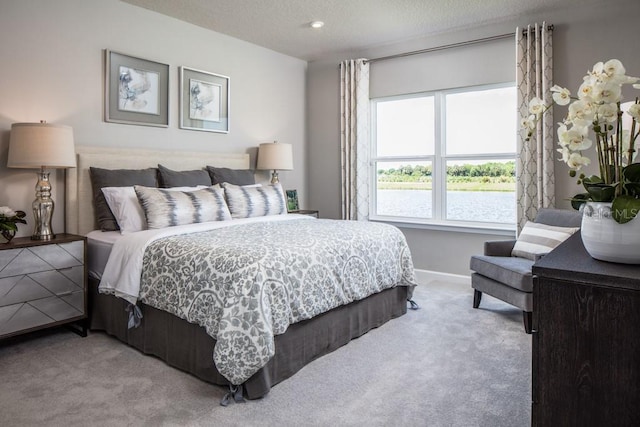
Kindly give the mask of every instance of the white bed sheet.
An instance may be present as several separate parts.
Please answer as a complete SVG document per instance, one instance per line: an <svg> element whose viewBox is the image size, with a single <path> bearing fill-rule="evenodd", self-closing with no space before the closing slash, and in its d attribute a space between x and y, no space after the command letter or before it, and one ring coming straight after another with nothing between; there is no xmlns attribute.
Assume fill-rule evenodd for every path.
<svg viewBox="0 0 640 427"><path fill-rule="evenodd" d="M87 264L89 272L89 276L97 279L101 279L106 265L114 244L123 235L118 231L114 231L104 232L100 230L94 230L86 234L87 240Z"/></svg>

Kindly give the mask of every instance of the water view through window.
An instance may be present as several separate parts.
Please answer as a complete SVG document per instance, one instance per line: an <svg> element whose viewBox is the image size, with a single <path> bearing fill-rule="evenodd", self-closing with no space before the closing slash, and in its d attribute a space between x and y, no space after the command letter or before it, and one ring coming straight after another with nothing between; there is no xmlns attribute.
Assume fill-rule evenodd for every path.
<svg viewBox="0 0 640 427"><path fill-rule="evenodd" d="M376 144L373 166L375 177L375 216L404 218L419 222L423 220L474 222L501 224L515 224L516 216L515 184L516 92L514 86L480 87L374 100L375 126L373 130Z"/></svg>
<svg viewBox="0 0 640 427"><path fill-rule="evenodd" d="M449 162L447 173L446 192L446 219L454 221L473 221L495 223L515 223L515 161L467 162L467 163ZM429 171L429 163L425 162L400 165L394 168L381 162L378 167L376 210L379 215L421 219L433 219L433 200L432 181L429 175L420 175L419 171Z"/></svg>

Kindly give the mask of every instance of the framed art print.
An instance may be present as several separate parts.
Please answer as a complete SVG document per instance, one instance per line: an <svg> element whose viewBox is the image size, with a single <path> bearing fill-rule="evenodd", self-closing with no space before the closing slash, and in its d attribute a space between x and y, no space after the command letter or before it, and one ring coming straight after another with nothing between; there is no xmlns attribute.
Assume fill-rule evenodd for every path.
<svg viewBox="0 0 640 427"><path fill-rule="evenodd" d="M185 67L180 67L180 128L185 129L224 133L229 133L229 114L230 96L229 77Z"/></svg>
<svg viewBox="0 0 640 427"><path fill-rule="evenodd" d="M299 211L299 204L298 199L297 190L293 189L295 190L286 190L287 204L287 211L290 212L295 212Z"/></svg>
<svg viewBox="0 0 640 427"><path fill-rule="evenodd" d="M130 56L112 51L106 49L105 96L105 121L118 123L165 127L169 125L169 65Z"/></svg>

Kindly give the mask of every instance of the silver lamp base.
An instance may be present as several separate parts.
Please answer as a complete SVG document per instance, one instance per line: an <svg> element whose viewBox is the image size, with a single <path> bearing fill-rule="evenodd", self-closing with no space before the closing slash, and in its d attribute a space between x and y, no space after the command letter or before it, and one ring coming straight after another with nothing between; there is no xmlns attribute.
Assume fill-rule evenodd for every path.
<svg viewBox="0 0 640 427"><path fill-rule="evenodd" d="M273 170L271 179L270 183L273 185L279 183L279 179L278 174L276 170Z"/></svg>
<svg viewBox="0 0 640 427"><path fill-rule="evenodd" d="M32 202L32 207L34 215L34 231L31 240L51 240L55 238L51 226L51 221L54 209L54 203L51 197L51 187L49 179L49 173L43 168L37 173L38 179L36 186L36 199Z"/></svg>

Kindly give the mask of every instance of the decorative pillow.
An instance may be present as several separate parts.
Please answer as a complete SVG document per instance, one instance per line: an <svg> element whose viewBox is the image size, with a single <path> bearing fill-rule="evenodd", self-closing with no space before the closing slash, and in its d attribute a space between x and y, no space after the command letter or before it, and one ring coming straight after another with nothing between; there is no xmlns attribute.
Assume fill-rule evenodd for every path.
<svg viewBox="0 0 640 427"><path fill-rule="evenodd" d="M286 201L280 184L256 187L238 186L227 183L222 184L229 209L233 218L245 218L261 216L287 214Z"/></svg>
<svg viewBox="0 0 640 427"><path fill-rule="evenodd" d="M144 211L138 200L134 187L107 187L101 188L107 203L118 224L121 234L126 234L147 229L147 224ZM209 187L205 186L196 186L194 187L176 187L164 189L168 191L194 191Z"/></svg>
<svg viewBox="0 0 640 427"><path fill-rule="evenodd" d="M132 170L128 169L121 169L113 170L90 167L90 174L93 191L95 215L99 226L102 231L115 231L119 229L117 222L108 205L101 188L108 187L124 187L138 185L153 187L157 187L157 170L153 168Z"/></svg>
<svg viewBox="0 0 640 427"><path fill-rule="evenodd" d="M163 228L173 226L212 221L220 221L232 219L224 198L224 192L221 188L208 187L200 190L185 192L139 186L134 187L138 199L145 213L148 226L151 229Z"/></svg>
<svg viewBox="0 0 640 427"><path fill-rule="evenodd" d="M167 188L185 186L196 186L200 185L207 186L211 186L212 182L209 174L205 169L182 171L175 171L158 164L159 182L161 188Z"/></svg>
<svg viewBox="0 0 640 427"><path fill-rule="evenodd" d="M142 208L139 203L133 186L128 187L105 187L101 189L103 194L110 209L114 216L120 230L121 234L125 234L146 229L147 228L146 221Z"/></svg>
<svg viewBox="0 0 640 427"><path fill-rule="evenodd" d="M539 257L548 253L568 238L580 228L578 227L564 227L552 226L540 223L536 223L528 221L525 225L520 234L512 251L512 256L530 259L535 261Z"/></svg>
<svg viewBox="0 0 640 427"><path fill-rule="evenodd" d="M212 184L221 184L225 182L238 186L255 184L255 176L253 170L238 170L226 168L222 168L207 166L206 168L210 176Z"/></svg>

